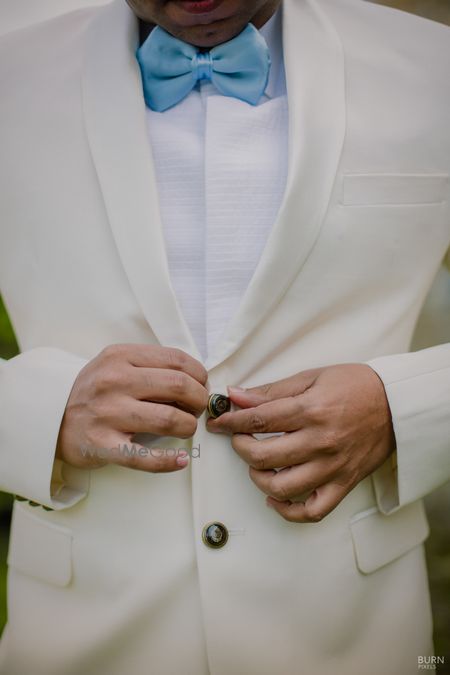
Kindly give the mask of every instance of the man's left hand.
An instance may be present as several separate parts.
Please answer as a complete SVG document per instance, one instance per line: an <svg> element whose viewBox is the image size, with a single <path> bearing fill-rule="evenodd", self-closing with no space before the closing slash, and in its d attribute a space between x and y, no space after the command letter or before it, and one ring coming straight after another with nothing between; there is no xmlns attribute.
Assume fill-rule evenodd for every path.
<svg viewBox="0 0 450 675"><path fill-rule="evenodd" d="M240 409L209 420L207 426L209 431L232 434L232 446L249 467L250 478L267 496L266 503L287 520L294 522L318 522L331 512L358 483L378 468L395 449L395 438L390 411L383 384L375 371L365 364L343 364L309 370L279 381L248 389L229 388L229 397ZM282 435L257 440L253 434L281 433Z"/></svg>

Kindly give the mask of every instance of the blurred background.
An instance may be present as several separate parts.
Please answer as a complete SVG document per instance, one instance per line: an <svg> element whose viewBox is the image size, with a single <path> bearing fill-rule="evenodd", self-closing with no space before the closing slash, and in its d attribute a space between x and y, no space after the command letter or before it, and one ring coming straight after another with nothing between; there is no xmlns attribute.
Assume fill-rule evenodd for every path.
<svg viewBox="0 0 450 675"><path fill-rule="evenodd" d="M426 544L435 629L435 641L436 655L445 656L445 664L437 672L450 675L450 486L445 486L427 498L426 503L431 529L431 534ZM450 341L450 274L442 268L428 298L416 328L412 349L419 349L444 342ZM105 0L0 0L0 34L8 32L82 6L105 4ZM6 621L6 561L12 497L0 492L0 634ZM450 25L450 0L377 0L381 4L408 11ZM0 294L0 357L8 359L17 354L19 349Z"/></svg>

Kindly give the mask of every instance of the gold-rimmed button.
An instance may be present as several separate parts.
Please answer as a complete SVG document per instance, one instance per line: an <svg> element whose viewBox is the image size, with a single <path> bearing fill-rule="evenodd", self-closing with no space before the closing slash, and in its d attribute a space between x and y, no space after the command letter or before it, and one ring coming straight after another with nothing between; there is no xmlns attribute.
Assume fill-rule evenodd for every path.
<svg viewBox="0 0 450 675"><path fill-rule="evenodd" d="M214 418L218 418L225 413L230 411L231 407L231 403L229 398L221 394L211 394L208 401L207 410L210 417Z"/></svg>
<svg viewBox="0 0 450 675"><path fill-rule="evenodd" d="M203 542L207 547L216 549L223 547L227 543L229 534L227 529L223 523L217 522L207 523L203 529L202 534L202 538Z"/></svg>

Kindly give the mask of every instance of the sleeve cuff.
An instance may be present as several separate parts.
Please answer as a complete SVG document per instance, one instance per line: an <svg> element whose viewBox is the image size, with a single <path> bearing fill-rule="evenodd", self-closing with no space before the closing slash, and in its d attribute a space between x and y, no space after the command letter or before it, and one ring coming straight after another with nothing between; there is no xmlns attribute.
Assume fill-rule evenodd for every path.
<svg viewBox="0 0 450 675"><path fill-rule="evenodd" d="M396 451L371 475L378 509L386 515L394 512L403 506L421 498L450 479L450 419L448 413L450 406L450 344L445 344L416 352L379 357L366 362L378 375L383 382L391 412L396 442Z"/></svg>
<svg viewBox="0 0 450 675"><path fill-rule="evenodd" d="M73 468L55 459L56 444L67 401L77 375L86 363L84 359L57 349L38 348L24 353L2 364L0 371L0 394L2 398L0 417L0 489L54 510L60 510L72 506L87 495L89 483L89 471Z"/></svg>

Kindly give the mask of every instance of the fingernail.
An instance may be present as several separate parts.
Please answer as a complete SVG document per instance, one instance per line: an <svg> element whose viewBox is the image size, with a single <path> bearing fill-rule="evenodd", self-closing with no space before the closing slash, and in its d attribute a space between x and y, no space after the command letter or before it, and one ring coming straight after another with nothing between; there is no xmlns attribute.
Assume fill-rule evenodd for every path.
<svg viewBox="0 0 450 675"><path fill-rule="evenodd" d="M180 452L176 460L177 465L181 467L186 467L189 462L189 455L185 452Z"/></svg>
<svg viewBox="0 0 450 675"><path fill-rule="evenodd" d="M266 505L267 507L272 509L274 508L272 503L268 501L266 501Z"/></svg>
<svg viewBox="0 0 450 675"><path fill-rule="evenodd" d="M229 386L228 389L228 390L231 394L233 392L240 393L248 391L245 388L241 387L236 387L238 386L233 387Z"/></svg>

